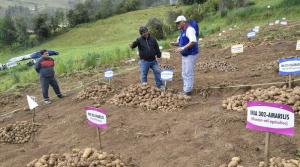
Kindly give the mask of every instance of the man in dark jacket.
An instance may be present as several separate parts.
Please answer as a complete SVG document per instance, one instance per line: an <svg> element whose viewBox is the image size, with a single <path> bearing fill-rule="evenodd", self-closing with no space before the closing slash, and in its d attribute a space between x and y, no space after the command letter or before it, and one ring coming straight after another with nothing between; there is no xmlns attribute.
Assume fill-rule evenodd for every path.
<svg viewBox="0 0 300 167"><path fill-rule="evenodd" d="M42 56L35 65L35 68L38 73L39 73L41 86L43 95L44 101L46 104L50 104L51 102L49 99L48 92L49 86L50 84L53 88L56 94L59 98L61 98L63 97L60 91L59 85L58 84L55 78L54 65L54 60L51 58L50 58L47 50L41 50L40 53Z"/></svg>
<svg viewBox="0 0 300 167"><path fill-rule="evenodd" d="M140 59L139 63L140 67L140 76L142 84L147 84L147 75L150 67L152 69L154 74L156 85L159 89L164 89L163 82L162 84L161 78L161 74L157 59L161 57L161 53L157 42L155 38L151 37L148 31L147 27L142 26L139 30L141 36L134 41L130 46L132 49L138 47L139 55Z"/></svg>

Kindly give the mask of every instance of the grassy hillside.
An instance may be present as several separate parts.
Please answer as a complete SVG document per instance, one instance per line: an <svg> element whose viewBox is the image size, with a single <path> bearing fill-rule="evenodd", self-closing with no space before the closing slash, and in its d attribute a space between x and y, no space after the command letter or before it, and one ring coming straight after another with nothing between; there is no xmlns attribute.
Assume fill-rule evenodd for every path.
<svg viewBox="0 0 300 167"><path fill-rule="evenodd" d="M28 54L34 52L43 48L56 50L60 52L60 56L56 57L57 61L56 70L59 75L66 72L70 73L77 70L81 70L87 67L92 67L96 65L100 62L95 62L94 58L101 58L101 64L108 64L114 60L119 60L123 57L131 54L128 45L139 36L138 29L141 25L145 25L149 18L153 17L164 18L166 12L175 7L167 6L162 6L160 7L147 9L114 16L110 18L87 24L83 24L79 26L36 47L28 50L17 53L6 53L1 56L0 63L6 62L9 58L20 55ZM4 72L0 72L0 91L6 90L17 83L22 84L28 83L37 80L37 75L33 69L22 71L21 73L18 68ZM19 67L23 69L27 67Z"/></svg>
<svg viewBox="0 0 300 167"><path fill-rule="evenodd" d="M205 18L200 24L200 28L205 35L213 33L222 31L222 30L235 25L245 29L251 27L255 25L265 24L269 22L273 22L278 19L282 19L284 17L290 20L299 20L300 16L300 11L299 13L300 5L300 0L255 0L255 5L243 8L236 9L229 11L225 17L220 17L222 16L218 13ZM266 7L270 6L270 8Z"/></svg>
<svg viewBox="0 0 300 167"><path fill-rule="evenodd" d="M145 24L149 18L154 17L165 19L166 12L172 9L184 9L189 7L176 8L171 6L163 6L159 7L136 11L120 15L117 15L110 18L98 21L94 23L84 24L79 26L36 47L28 50L17 53L1 53L5 55L0 55L0 63L8 60L9 58L34 52L43 48L56 50L60 52L57 63L56 70L58 74L67 73L71 73L75 71L82 70L102 64L111 64L112 61L119 60L134 53L128 49L128 44L138 36L138 27ZM244 8L235 9L228 12L225 17L221 17L219 13L209 14L200 24L200 30L204 35L208 35L212 33L217 33L234 25L236 25L246 30L255 25L265 24L271 21L285 17L289 20L296 20L300 18L299 5L294 4L299 4L298 0L256 0L254 5ZM17 84L25 84L37 80L37 76L33 69L29 67L29 70L25 70L21 72L19 69L10 70L5 72L0 72L0 91L6 90L11 87ZM28 67L20 67L22 70ZM270 5L270 10L266 7Z"/></svg>

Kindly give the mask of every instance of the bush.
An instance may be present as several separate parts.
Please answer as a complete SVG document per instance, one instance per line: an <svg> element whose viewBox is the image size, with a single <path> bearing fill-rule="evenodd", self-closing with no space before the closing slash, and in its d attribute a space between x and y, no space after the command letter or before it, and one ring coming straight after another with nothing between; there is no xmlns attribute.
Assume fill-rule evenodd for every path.
<svg viewBox="0 0 300 167"><path fill-rule="evenodd" d="M152 36L153 36L157 39L163 39L164 37L163 26L163 22L160 20L154 17L155 18L151 18L149 19L147 24L146 25L148 28Z"/></svg>
<svg viewBox="0 0 300 167"><path fill-rule="evenodd" d="M219 7L219 1L217 0L209 0L202 4L195 4L190 7L189 8L185 10L184 15L191 19L193 19L199 21L203 20L204 17L208 16L217 11L218 11Z"/></svg>
<svg viewBox="0 0 300 167"><path fill-rule="evenodd" d="M168 11L166 15L167 20L165 21L168 23L163 26L163 30L166 36L167 35L174 33L176 30L177 32L177 27L175 23L176 18L181 15L183 15L183 12L180 10L176 11L173 10L169 11Z"/></svg>

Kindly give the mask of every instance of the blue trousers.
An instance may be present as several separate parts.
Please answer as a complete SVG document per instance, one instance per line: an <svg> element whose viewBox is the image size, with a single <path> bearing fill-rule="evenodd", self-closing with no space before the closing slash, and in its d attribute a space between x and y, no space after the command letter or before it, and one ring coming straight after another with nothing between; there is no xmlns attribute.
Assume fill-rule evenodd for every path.
<svg viewBox="0 0 300 167"><path fill-rule="evenodd" d="M158 64L156 60L152 61L139 60L141 61L139 61L140 71L140 78L142 83L147 83L147 77L149 69L151 68L153 72L156 84L157 87L161 87L163 84L161 80L161 72Z"/></svg>
<svg viewBox="0 0 300 167"><path fill-rule="evenodd" d="M43 96L44 100L49 100L48 92L49 86L50 85L51 85L53 89L57 96L61 96L61 94L60 89L56 80L55 77L40 77L40 80L42 91Z"/></svg>

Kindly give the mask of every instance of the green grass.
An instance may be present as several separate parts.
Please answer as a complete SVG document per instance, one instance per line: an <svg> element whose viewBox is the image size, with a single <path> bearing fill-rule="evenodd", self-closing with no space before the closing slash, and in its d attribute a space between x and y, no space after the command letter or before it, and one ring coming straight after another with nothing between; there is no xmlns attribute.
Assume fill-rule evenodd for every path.
<svg viewBox="0 0 300 167"><path fill-rule="evenodd" d="M242 28L249 28L250 26L261 25L284 17L290 20L298 20L300 16L300 12L299 11L300 7L300 3L296 0L288 0L290 1L282 0L256 0L255 5L243 8L236 9L229 11L226 17L221 17L220 13L217 13L211 16L205 18L200 24L200 29L205 36L212 33L219 32L218 29L222 30L232 26L237 25ZM269 10L267 7L269 4L271 7Z"/></svg>

